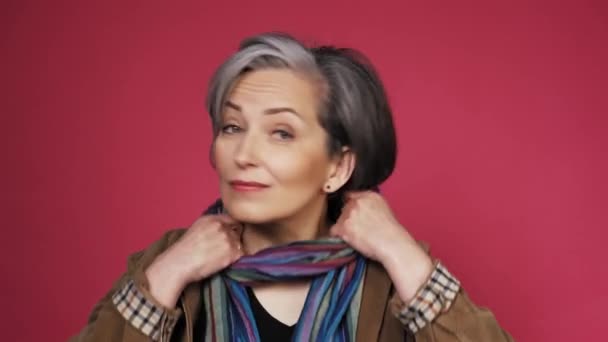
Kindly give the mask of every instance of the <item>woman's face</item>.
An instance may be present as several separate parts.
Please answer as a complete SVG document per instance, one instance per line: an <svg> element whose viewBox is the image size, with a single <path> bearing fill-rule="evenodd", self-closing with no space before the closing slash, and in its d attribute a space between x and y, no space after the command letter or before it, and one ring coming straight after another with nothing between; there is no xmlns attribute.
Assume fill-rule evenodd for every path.
<svg viewBox="0 0 608 342"><path fill-rule="evenodd" d="M287 69L268 69L246 73L238 80L225 105L219 133L214 143L214 158L220 182L220 190L224 205L232 217L241 222L261 224L288 219L301 212L320 207L326 199L322 187L335 171L336 164L329 156L327 150L327 133L321 126L317 117L319 93L310 79Z"/></svg>

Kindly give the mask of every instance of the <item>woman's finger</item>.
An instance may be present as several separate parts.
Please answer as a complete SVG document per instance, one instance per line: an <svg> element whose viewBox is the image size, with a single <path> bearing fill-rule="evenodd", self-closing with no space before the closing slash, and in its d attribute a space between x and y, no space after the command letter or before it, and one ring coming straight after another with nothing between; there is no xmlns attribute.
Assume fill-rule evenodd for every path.
<svg viewBox="0 0 608 342"><path fill-rule="evenodd" d="M336 237L340 237L341 233L341 224L339 223L337 223L330 227L329 232L330 236Z"/></svg>
<svg viewBox="0 0 608 342"><path fill-rule="evenodd" d="M348 199L354 199L359 198L363 196L368 192L366 191L349 191L345 193L345 198Z"/></svg>
<svg viewBox="0 0 608 342"><path fill-rule="evenodd" d="M234 219L230 216L226 214L217 214L213 216L213 217L219 221L227 225L236 224L240 223Z"/></svg>

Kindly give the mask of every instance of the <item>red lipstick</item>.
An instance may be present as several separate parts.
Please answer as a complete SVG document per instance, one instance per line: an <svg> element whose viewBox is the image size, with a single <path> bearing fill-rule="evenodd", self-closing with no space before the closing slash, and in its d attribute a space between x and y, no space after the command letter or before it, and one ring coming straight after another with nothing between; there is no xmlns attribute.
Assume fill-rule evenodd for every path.
<svg viewBox="0 0 608 342"><path fill-rule="evenodd" d="M234 190L246 192L244 191L259 191L269 187L268 185L261 183L249 181L235 180L234 181L230 181L229 183Z"/></svg>

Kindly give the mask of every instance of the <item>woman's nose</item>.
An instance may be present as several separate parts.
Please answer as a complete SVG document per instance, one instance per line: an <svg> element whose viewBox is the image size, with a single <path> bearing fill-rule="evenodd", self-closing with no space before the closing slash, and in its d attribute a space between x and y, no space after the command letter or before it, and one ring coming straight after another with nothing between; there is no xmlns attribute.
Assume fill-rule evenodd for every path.
<svg viewBox="0 0 608 342"><path fill-rule="evenodd" d="M235 163L241 168L258 165L258 155L257 157L258 150L256 147L256 137L248 132L246 132L242 137L238 143L235 153L234 157Z"/></svg>

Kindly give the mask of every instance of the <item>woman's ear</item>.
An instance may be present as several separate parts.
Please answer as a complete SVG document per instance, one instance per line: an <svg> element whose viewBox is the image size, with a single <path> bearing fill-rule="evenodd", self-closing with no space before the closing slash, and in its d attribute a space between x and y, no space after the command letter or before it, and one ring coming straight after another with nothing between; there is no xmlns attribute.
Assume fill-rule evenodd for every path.
<svg viewBox="0 0 608 342"><path fill-rule="evenodd" d="M323 191L327 193L332 193L336 191L346 184L352 175L356 164L356 156L349 147L343 147L340 153L335 156L332 160L327 179L324 185Z"/></svg>

